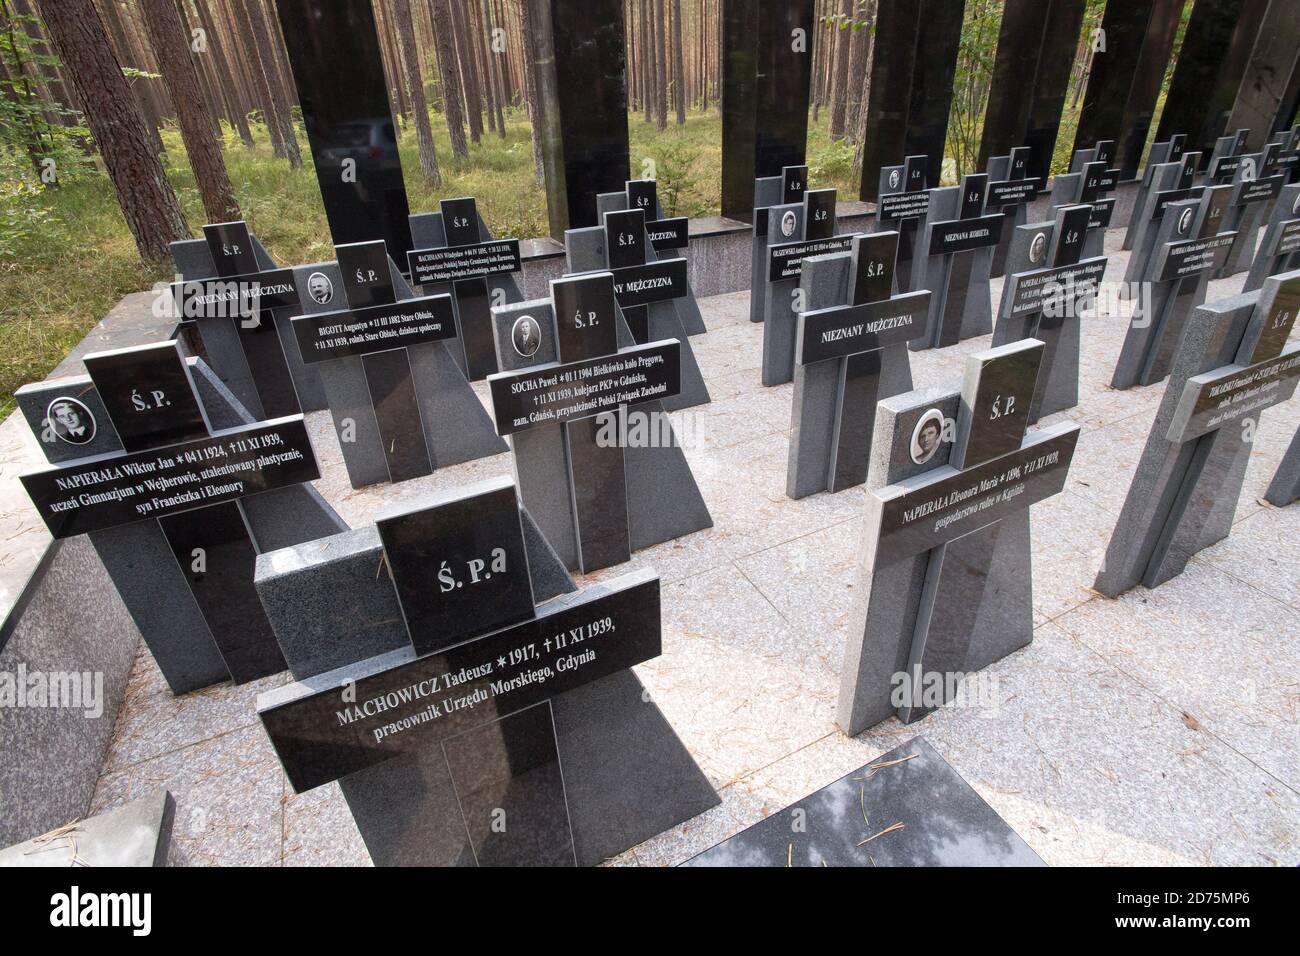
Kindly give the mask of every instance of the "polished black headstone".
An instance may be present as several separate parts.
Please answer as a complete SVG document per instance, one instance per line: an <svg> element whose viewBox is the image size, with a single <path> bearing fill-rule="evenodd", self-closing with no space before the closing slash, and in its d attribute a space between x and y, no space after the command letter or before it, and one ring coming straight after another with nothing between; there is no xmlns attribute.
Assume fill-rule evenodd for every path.
<svg viewBox="0 0 1300 956"><path fill-rule="evenodd" d="M405 262L405 252L412 247L407 221L409 210L375 18L370 0L279 0L276 6L334 245L382 239L399 262Z"/></svg>
<svg viewBox="0 0 1300 956"><path fill-rule="evenodd" d="M188 369L175 344L164 342L86 356L84 363L123 445L128 452L161 447L208 436L209 427Z"/></svg>
<svg viewBox="0 0 1300 956"><path fill-rule="evenodd" d="M1119 150L1114 164L1121 170L1120 179L1124 181L1135 179L1149 134L1162 84L1165 77L1185 0L1155 0L1153 5L1117 136Z"/></svg>
<svg viewBox="0 0 1300 956"><path fill-rule="evenodd" d="M391 481L398 482L430 474L437 464L431 459L422 428L419 403L412 378L408 353L404 347L361 355L361 360L374 411Z"/></svg>
<svg viewBox="0 0 1300 956"><path fill-rule="evenodd" d="M1087 149L1100 139L1119 140L1123 132L1124 113L1145 42L1155 0L1127 0L1121 3L1107 3L1100 27L1105 43L1095 45L1089 67L1088 83L1078 121L1074 150Z"/></svg>
<svg viewBox="0 0 1300 956"><path fill-rule="evenodd" d="M921 21L921 3L888 3L879 5L873 40L872 65L865 107L868 111L862 148L862 177L859 199L874 203L880 194L876 171L897 161L905 155L917 44Z"/></svg>
<svg viewBox="0 0 1300 956"><path fill-rule="evenodd" d="M964 20L965 0L919 0L921 27L918 31L906 132L903 145L903 153L924 155L928 158L927 177L932 184L940 182L952 100L955 86L954 79Z"/></svg>
<svg viewBox="0 0 1300 956"><path fill-rule="evenodd" d="M519 506L512 480L503 476L457 492L454 497L378 516L375 522L383 545L386 564L395 585L412 645L421 654L441 650L467 639L533 617L534 602Z"/></svg>

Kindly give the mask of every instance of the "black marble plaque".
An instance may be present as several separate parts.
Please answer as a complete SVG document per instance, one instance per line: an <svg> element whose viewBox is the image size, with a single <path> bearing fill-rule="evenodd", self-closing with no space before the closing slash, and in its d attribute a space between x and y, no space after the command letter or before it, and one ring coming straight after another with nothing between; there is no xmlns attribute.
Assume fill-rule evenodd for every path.
<svg viewBox="0 0 1300 956"><path fill-rule="evenodd" d="M881 352L877 350L848 355L841 365L837 392L839 396L833 427L834 441L828 473L828 491L833 493L862 483L868 471L875 417L874 411L878 397L882 365ZM925 315L923 311L919 317L923 325Z"/></svg>
<svg viewBox="0 0 1300 956"><path fill-rule="evenodd" d="M259 271L256 254L246 221L236 221L225 223L203 225L203 234L214 264L217 276L222 277L240 276Z"/></svg>
<svg viewBox="0 0 1300 956"><path fill-rule="evenodd" d="M395 585L412 645L419 655L441 650L475 636L534 617L534 605L520 515L513 483L507 477L473 488L451 500L376 518L387 566Z"/></svg>
<svg viewBox="0 0 1300 956"><path fill-rule="evenodd" d="M480 242L479 219L475 199L471 197L440 200L440 209L443 219L444 230L448 246L467 246Z"/></svg>
<svg viewBox="0 0 1300 956"><path fill-rule="evenodd" d="M429 474L435 468L424 437L419 405L411 375L408 352L403 347L361 355L361 360L391 481L397 482Z"/></svg>
<svg viewBox="0 0 1300 956"><path fill-rule="evenodd" d="M613 276L609 273L598 273L587 276L566 277L552 282L551 289L557 328L557 345L559 361L563 363L579 362L591 358L610 355L617 351L616 303Z"/></svg>
<svg viewBox="0 0 1300 956"><path fill-rule="evenodd" d="M831 189L807 190L803 196L804 210L804 240L811 240L829 239L833 235L836 221L836 189Z"/></svg>
<svg viewBox="0 0 1300 956"><path fill-rule="evenodd" d="M651 221L646 223L646 235L650 242L653 249L657 251L664 251L687 248L689 244L689 220L686 216Z"/></svg>
<svg viewBox="0 0 1300 956"><path fill-rule="evenodd" d="M492 410L498 433L503 436L542 424L569 421L610 411L619 406L670 397L680 392L680 344L675 339L629 347L613 355L599 355L579 362L557 363L531 367L517 372L504 372L488 377Z"/></svg>
<svg viewBox="0 0 1300 956"><path fill-rule="evenodd" d="M616 269L613 278L615 296L626 317L629 309L661 301L666 301L686 296L689 292L688 281L688 266L686 258L672 258L649 263L643 265Z"/></svg>
<svg viewBox="0 0 1300 956"><path fill-rule="evenodd" d="M406 648L269 692L259 699L259 715L295 792L306 791L401 754L415 752L485 723L658 656L661 652L659 580L651 576L611 590L591 589L570 599L542 606L537 617L424 657ZM339 682L349 680L349 700L345 700Z"/></svg>
<svg viewBox="0 0 1300 956"><path fill-rule="evenodd" d="M303 361L309 364L355 355L359 355L456 337L456 328L450 296L445 294L402 300L388 304L294 317L291 323Z"/></svg>
<svg viewBox="0 0 1300 956"><path fill-rule="evenodd" d="M336 245L382 239L400 262L411 245L408 223L409 209L385 78L380 42L370 0L280 0L274 6L278 14L333 241Z"/></svg>
<svg viewBox="0 0 1300 956"><path fill-rule="evenodd" d="M808 167L804 165L789 165L782 168L781 174L782 182L782 204L791 204L801 202L808 187Z"/></svg>
<svg viewBox="0 0 1300 956"><path fill-rule="evenodd" d="M630 209L642 209L647 220L652 220L658 217L657 181L652 179L628 180L625 185L625 189Z"/></svg>
<svg viewBox="0 0 1300 956"><path fill-rule="evenodd" d="M497 239L465 245L409 251L407 257L408 266L413 284L423 285L513 273L521 270L520 246L518 239Z"/></svg>
<svg viewBox="0 0 1300 956"><path fill-rule="evenodd" d="M175 342L170 341L87 355L84 363L125 450L134 452L208 437L209 428L186 364Z"/></svg>
<svg viewBox="0 0 1300 956"><path fill-rule="evenodd" d="M452 285L459 325L459 331L467 362L467 377L472 381L477 381L497 371L498 367L492 330L491 303L490 293L485 278L456 281Z"/></svg>
<svg viewBox="0 0 1300 956"><path fill-rule="evenodd" d="M176 317L181 320L197 320L223 318L239 320L256 318L261 310L298 305L300 300L293 269L273 269L262 272L255 271L235 277L186 280L172 284L171 289L176 308Z"/></svg>
<svg viewBox="0 0 1300 956"><path fill-rule="evenodd" d="M121 455L103 456L68 465L38 470L20 476L25 488L54 538L64 538L150 518L179 513L318 478L319 473L302 415L239 427L166 446L150 446Z"/></svg>
<svg viewBox="0 0 1300 956"><path fill-rule="evenodd" d="M575 531L577 537L579 569L585 574L629 561L631 548L624 449L620 441L602 440L602 431L617 436L622 432L618 427L619 409L607 413L570 422L564 429L566 455L569 463Z"/></svg>
<svg viewBox="0 0 1300 956"><path fill-rule="evenodd" d="M851 245L853 235L843 235L822 239L785 243L769 247L769 258L768 281L774 282L789 279L796 279L801 275L802 261L805 257L848 250Z"/></svg>
<svg viewBox="0 0 1300 956"><path fill-rule="evenodd" d="M254 575L257 553L238 502L231 501L203 508L202 513L188 512L161 517L160 525L233 680L237 685L285 670L285 662L254 586Z"/></svg>
<svg viewBox="0 0 1300 956"><path fill-rule="evenodd" d="M931 233L931 241L928 253L932 255L944 255L957 253L997 244L1000 238L1004 218L1001 213L988 215L936 224ZM954 283L960 299L965 293L964 285Z"/></svg>
<svg viewBox="0 0 1300 956"><path fill-rule="evenodd" d="M850 261L850 304L857 305L887 299L892 294L899 236L895 231L865 235L857 235L853 239Z"/></svg>
<svg viewBox="0 0 1300 956"><path fill-rule="evenodd" d="M683 864L692 867L827 867L1043 866L1042 861L990 806L919 736L734 836Z"/></svg>
<svg viewBox="0 0 1300 956"><path fill-rule="evenodd" d="M525 866L576 866L575 847L568 814L562 773L549 701L540 703L444 741L443 751L475 860L480 867Z"/></svg>
<svg viewBox="0 0 1300 956"><path fill-rule="evenodd" d="M352 309L393 303L396 299L386 246L383 241L368 242L340 245L336 247L337 260L342 276L346 300Z"/></svg>
<svg viewBox="0 0 1300 956"><path fill-rule="evenodd" d="M1268 408L1290 399L1300 378L1300 344L1287 353L1246 367L1231 367L1189 378L1168 434L1169 441L1177 443L1190 441L1217 429L1227 421Z"/></svg>
<svg viewBox="0 0 1300 956"><path fill-rule="evenodd" d="M983 359L980 364L977 389L973 398L963 397L963 417L966 427L952 458L954 466L970 469L1020 448L1029 418L1030 404L1043 356L1042 343L1032 348L1011 346L1002 354Z"/></svg>
<svg viewBox="0 0 1300 956"><path fill-rule="evenodd" d="M604 216L604 225L606 232L606 244L608 267L613 270L623 269L646 263L644 250L646 213L642 208L608 212Z"/></svg>
<svg viewBox="0 0 1300 956"><path fill-rule="evenodd" d="M923 290L904 294L893 298L845 307L836 307L803 313L803 334L797 343L796 363L807 364L878 349L905 342L924 334L931 293Z"/></svg>

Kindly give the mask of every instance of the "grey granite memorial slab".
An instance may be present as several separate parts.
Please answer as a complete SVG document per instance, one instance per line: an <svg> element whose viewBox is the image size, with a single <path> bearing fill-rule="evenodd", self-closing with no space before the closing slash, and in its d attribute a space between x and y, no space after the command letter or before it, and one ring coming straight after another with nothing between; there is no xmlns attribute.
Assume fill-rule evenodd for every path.
<svg viewBox="0 0 1300 956"><path fill-rule="evenodd" d="M1300 377L1300 344L1286 346L1300 303L1300 271L1267 278L1262 289L1202 305L1193 312L1177 352L1172 372L1094 587L1102 594L1113 598L1140 583L1151 589L1181 573L1191 556L1228 535L1236 511L1259 411L1290 398Z"/></svg>
<svg viewBox="0 0 1300 956"><path fill-rule="evenodd" d="M1057 207L1054 221L1017 227L1008 259L1009 273L1004 286L992 345L999 346L1032 337L1044 342L1045 348L1028 420L1031 425L1044 416L1078 405L1078 376L1082 311L1094 303L1096 286L1106 270L1106 257L1081 258L1093 207L1086 205Z"/></svg>
<svg viewBox="0 0 1300 956"><path fill-rule="evenodd" d="M288 321L299 310L301 296L324 293L323 287L300 285L292 304L253 310L246 316L219 314L210 317L177 315L182 319L195 322L203 345L206 361L246 409L259 420L325 408L325 398L317 371L303 362ZM204 225L205 238L170 243L170 253L182 281L254 279L274 273L280 269L244 222Z"/></svg>
<svg viewBox="0 0 1300 956"><path fill-rule="evenodd" d="M867 493L866 521L840 689L838 724L852 736L896 713L906 724L948 700L956 682L1031 642L1033 630L1029 506L1062 491L1080 429L1068 421L1024 432L1044 344L1031 339L969 355L962 390L931 388L883 399L878 406Z"/></svg>
<svg viewBox="0 0 1300 956"><path fill-rule="evenodd" d="M1043 861L945 760L921 737L917 737L689 860L685 867L735 867L1044 866Z"/></svg>
<svg viewBox="0 0 1300 956"><path fill-rule="evenodd" d="M1141 295L1134 310L1110 385L1117 390L1156 383L1167 376L1190 312L1204 301L1210 275L1220 266L1236 234L1221 230L1233 189L1230 185L1205 186L1198 198L1167 203L1154 242L1154 251L1144 277Z"/></svg>
<svg viewBox="0 0 1300 956"><path fill-rule="evenodd" d="M496 409L498 389L509 390L514 382L549 379L592 365L612 367L613 360L635 362L637 356L665 364L650 366L654 385L675 389L675 341L637 345L612 299L612 273L569 277L551 282L552 294L565 284L607 284L609 302L599 310L613 309L616 351L605 338L590 359L574 359L563 348L553 298L513 304L494 310L494 330L502 373L489 380L499 429L509 435L520 499L567 569L595 570L594 551L584 555L582 540L584 510L603 525L615 519L626 526L626 554L712 526L712 519L662 405L657 398L602 404L584 411L596 417L572 418L584 412L583 408L554 415L551 409L522 428L511 424L504 404ZM646 426L654 441L633 441L632 423ZM612 447L600 447L597 442L602 424L615 433ZM601 459L612 462L602 470Z"/></svg>
<svg viewBox="0 0 1300 956"><path fill-rule="evenodd" d="M899 235L899 249L895 272L897 292L904 293L918 289L925 262L925 253L918 248L921 226L927 217L931 195L927 175L929 159L925 154L909 155L901 165L881 167L879 174L878 194L875 231L897 231Z"/></svg>
<svg viewBox="0 0 1300 956"><path fill-rule="evenodd" d="M1236 233L1225 260L1215 274L1214 278L1223 278L1249 269L1255 258L1257 234L1267 210L1277 197L1286 178L1280 171L1267 176L1262 174L1272 155L1278 149L1275 144L1261 153L1245 154L1237 157L1238 163L1230 181L1233 188L1232 198L1225 216L1225 229Z"/></svg>
<svg viewBox="0 0 1300 956"><path fill-rule="evenodd" d="M1042 180L1029 176L1032 160L1032 147L1015 147L1008 156L990 156L986 171L989 177L989 193L987 204L989 210L1001 209L1004 219L999 241L994 250L990 274L992 279L1006 274L1006 259L1014 229L1027 221L1027 205L1034 200L1042 186Z"/></svg>
<svg viewBox="0 0 1300 956"><path fill-rule="evenodd" d="M651 179L627 181L624 191L597 194L597 215L603 219L605 213L631 209L641 209L645 212L647 236L651 251L647 251L647 262L652 259L685 258L689 243L689 220L685 217L667 218L657 196L657 182ZM685 295L673 301L686 334L693 336L707 331L696 295L688 277Z"/></svg>
<svg viewBox="0 0 1300 956"><path fill-rule="evenodd" d="M1183 153L1179 160L1147 167L1146 177L1150 180L1148 189L1135 203L1127 234L1124 248L1132 250L1126 269L1123 292L1126 298L1133 298L1140 285L1150 272L1151 262L1157 251L1156 238L1167 206L1173 202L1199 198L1204 189L1195 183L1201 156L1200 152Z"/></svg>
<svg viewBox="0 0 1300 956"><path fill-rule="evenodd" d="M908 347L914 350L945 347L965 339L991 333L992 323L989 285L993 252L999 242L1004 220L1001 210L989 213L984 209L988 193L988 174L965 174L959 186L931 189L927 216L919 228L920 243L916 255L924 260L918 273L918 287L931 291L930 311L925 335L912 340Z"/></svg>
<svg viewBox="0 0 1300 956"><path fill-rule="evenodd" d="M1300 429L1298 429L1280 463L1278 469L1265 492L1265 500L1278 507L1285 507L1300 499Z"/></svg>
<svg viewBox="0 0 1300 956"><path fill-rule="evenodd" d="M414 248L406 254L411 284L424 295L451 294L457 327L456 341L447 341L446 347L469 380L476 381L497 370L491 330L490 307L524 299L514 274L521 268L518 239L495 240L471 196L457 199L441 200L439 212L410 215L409 221ZM444 281L421 282L422 276L432 277L455 276Z"/></svg>
<svg viewBox="0 0 1300 956"><path fill-rule="evenodd" d="M760 177L755 180L751 236L752 244L750 298L750 321L756 323L764 322L766 304L768 265L768 247L789 237L769 235L768 207L801 203L803 195L807 191L808 170L806 165L782 167L782 176Z"/></svg>
<svg viewBox="0 0 1300 956"><path fill-rule="evenodd" d="M898 232L854 236L850 252L805 258L800 282L806 309L800 313L797 330L796 360L786 492L795 499L822 491L837 492L866 482L876 404L879 399L911 390L912 380L906 340L923 329L929 305L928 291L892 295Z"/></svg>
<svg viewBox="0 0 1300 956"><path fill-rule="evenodd" d="M125 867L159 867L167 865L176 802L168 791L162 790L103 813L67 824L47 833L0 851L0 868Z"/></svg>
<svg viewBox="0 0 1300 956"><path fill-rule="evenodd" d="M56 538L86 532L173 693L179 694L225 680L245 681L283 670L284 663L251 582L256 553L315 539L347 527L309 483L319 474L301 415L257 423L201 360L182 358L175 341L86 356L91 376L60 379L22 387L15 396L52 467L23 475L23 481ZM78 490L75 508L67 495Z"/></svg>
<svg viewBox="0 0 1300 956"><path fill-rule="evenodd" d="M517 501L499 500L510 484L495 479L445 496L407 514L431 533L451 520L460 530L419 543L408 537L389 543L398 548L418 547L419 561L429 558L468 590L489 583L472 563L495 550L528 550L527 568L510 565L507 589L542 603L518 622L474 633L454 644L420 656L412 642L422 625L400 595L414 593L399 578L422 574L410 555L375 550L375 537L336 538L331 557L320 561L307 546L287 555L265 555L257 580L272 618L295 634L285 642L296 682L259 697L259 715L295 789L301 793L336 779L376 865L593 865L716 805L719 798L629 667L660 654L658 580L650 570L612 579L578 592L545 544L526 546L527 523ZM361 590L361 614L344 618L338 607L337 586L350 578ZM332 653L320 656L309 647L313 631L328 642ZM361 583L378 569L380 582ZM532 568L539 557L545 568L540 576ZM544 599L558 585L563 595Z"/></svg>
<svg viewBox="0 0 1300 956"><path fill-rule="evenodd" d="M620 312L638 344L673 339L680 343L681 381L679 394L663 400L663 407L668 411L708 404L711 400L678 308L690 290L685 281L685 260L671 260L676 267L672 273L663 272L653 264L661 261L651 246L643 211L622 209L601 213L604 222L602 226L565 230L565 246L568 275L613 270ZM670 282L666 292L651 292L652 301L633 302L643 297L630 294L626 304L617 291L638 283L652 285L656 280ZM636 248L616 250L612 247L620 236L635 243ZM675 296L671 298L658 298L664 294Z"/></svg>
<svg viewBox="0 0 1300 956"><path fill-rule="evenodd" d="M1243 291L1252 291L1261 287L1268 276L1292 270L1300 265L1300 184L1290 184L1281 188L1256 256L1244 284Z"/></svg>
<svg viewBox="0 0 1300 956"><path fill-rule="evenodd" d="M768 387L793 381L801 263L804 257L846 250L852 235L836 235L836 191L832 189L804 190L801 202L770 206L767 211L768 225L767 272L764 278L762 384Z"/></svg>
<svg viewBox="0 0 1300 956"><path fill-rule="evenodd" d="M438 468L504 452L507 446L492 430L491 421L445 342L455 334L449 297L416 297L392 260L385 257L389 275L376 280L386 289L378 303L350 302L347 282L337 261L298 267L296 273L321 273L338 291L328 305L304 300L304 314L291 320L305 359L318 367L350 482L354 488L427 474ZM353 336L375 336L384 316L356 323L357 312L387 303L414 317L411 323L397 324L399 337L352 342ZM401 387L386 423L379 415L392 386ZM396 368L377 370L367 362L382 360ZM320 315L340 314L340 322L325 324ZM427 322L420 318L424 303L435 316ZM322 330L338 327L335 336L326 336ZM303 349L307 339L320 348ZM422 328L440 321L439 329ZM358 324L357 333L343 328Z"/></svg>
<svg viewBox="0 0 1300 956"><path fill-rule="evenodd" d="M1143 215L1155 185L1156 173L1162 165L1181 163L1186 147L1186 135L1180 133L1171 135L1168 140L1153 143L1147 157L1147 163L1143 170L1131 210L1122 246L1123 250L1131 250L1138 235L1139 229L1145 222Z"/></svg>

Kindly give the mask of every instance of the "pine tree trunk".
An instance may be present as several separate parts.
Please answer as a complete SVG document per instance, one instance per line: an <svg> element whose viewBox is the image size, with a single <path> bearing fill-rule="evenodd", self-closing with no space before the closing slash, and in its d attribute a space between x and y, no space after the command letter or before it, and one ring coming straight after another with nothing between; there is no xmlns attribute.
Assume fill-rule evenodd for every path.
<svg viewBox="0 0 1300 956"><path fill-rule="evenodd" d="M857 118L853 166L855 178L860 179L864 172L862 168L867 125L869 117L869 97L871 86L871 74L875 51L875 44L873 35L863 64L861 90L859 97L860 107ZM873 32L877 20L878 0L868 0L866 18ZM874 176L877 171L866 171Z"/></svg>
<svg viewBox="0 0 1300 956"><path fill-rule="evenodd" d="M851 17L853 0L840 0L840 17L835 26L836 34L829 129L829 135L832 140L843 139L846 111L846 89L848 78L848 65L851 39L850 32L843 27Z"/></svg>
<svg viewBox="0 0 1300 956"><path fill-rule="evenodd" d="M135 59L115 0L100 0L103 24L110 39L110 49L114 51L120 64L127 67L135 66ZM160 154L165 151L159 132L159 117L148 94L143 79L128 79L128 88L136 99L146 123L146 131L152 145Z"/></svg>
<svg viewBox="0 0 1300 956"><path fill-rule="evenodd" d="M450 6L455 35L454 45L458 58L462 84L465 95L465 103L468 116L471 141L476 144L480 142L482 134L482 100L480 94L471 44L473 39L467 20L462 0L447 0Z"/></svg>
<svg viewBox="0 0 1300 956"><path fill-rule="evenodd" d="M250 149L254 144L242 105L239 89L225 53L224 44L218 31L214 26L205 0L193 0L200 27L204 30L208 46L208 55L212 74L224 100L227 117L238 133L243 144Z"/></svg>
<svg viewBox="0 0 1300 956"><path fill-rule="evenodd" d="M283 93L283 84L278 74L268 32L269 28L258 0L242 0L246 5L249 25L257 47L257 55L260 62L269 97L274 107L276 121L281 131L281 138L291 167L297 169L302 163L291 111Z"/></svg>
<svg viewBox="0 0 1300 956"><path fill-rule="evenodd" d="M255 104L260 108L274 157L288 159L289 154L283 127L258 50L250 23L250 16L244 0L226 0L235 36L234 50L247 61Z"/></svg>
<svg viewBox="0 0 1300 956"><path fill-rule="evenodd" d="M40 0L40 10L55 50L74 85L128 225L143 259L158 264L167 261L170 243L190 237L180 204L150 143L144 119L91 0Z"/></svg>
<svg viewBox="0 0 1300 956"><path fill-rule="evenodd" d="M640 17L642 30L643 90L643 103L644 121L648 123L653 120L656 81L654 32L651 23L654 0L640 0Z"/></svg>
<svg viewBox="0 0 1300 956"><path fill-rule="evenodd" d="M174 108L189 161L194 174L209 223L225 222L240 219L240 208L226 170L220 143L213 134L213 124L200 87L197 71L190 53L188 39L174 0L138 0L143 21L169 97Z"/></svg>
<svg viewBox="0 0 1300 956"><path fill-rule="evenodd" d="M655 111L656 128L660 131L667 130L667 90L666 31L664 20L664 0L654 0L653 9L653 21L655 44L656 64Z"/></svg>
<svg viewBox="0 0 1300 956"><path fill-rule="evenodd" d="M480 48L483 58L484 79L489 93L489 106L494 118L493 127L503 140L506 136L501 98L502 93L498 79L498 62L500 55L493 47L491 12L488 0L481 0L479 11L480 28L479 32L481 40Z"/></svg>
<svg viewBox="0 0 1300 956"><path fill-rule="evenodd" d="M392 16L401 54L401 59L415 124L419 159L422 174L426 182L433 187L441 186L441 178L425 95L412 18L408 0L392 0Z"/></svg>
<svg viewBox="0 0 1300 956"><path fill-rule="evenodd" d="M450 138L454 157L460 159L468 157L461 87L454 45L454 30L449 5L452 0L430 0L429 5L440 77L442 85L444 115Z"/></svg>
<svg viewBox="0 0 1300 956"><path fill-rule="evenodd" d="M846 102L845 135L848 142L856 144L859 111L863 106L861 95L864 83L864 71L871 30L871 20L865 20L864 25L852 30L846 85ZM856 8L854 12L855 18L857 13Z"/></svg>
<svg viewBox="0 0 1300 956"><path fill-rule="evenodd" d="M524 79L531 127L536 180L539 185L544 185L545 177L541 140L540 119L538 109L538 81L531 4L530 0L521 0L522 34Z"/></svg>
<svg viewBox="0 0 1300 956"><path fill-rule="evenodd" d="M685 75L683 57L683 46L681 16L681 0L671 0L672 28L672 42L674 53L674 102L677 125L685 125Z"/></svg>

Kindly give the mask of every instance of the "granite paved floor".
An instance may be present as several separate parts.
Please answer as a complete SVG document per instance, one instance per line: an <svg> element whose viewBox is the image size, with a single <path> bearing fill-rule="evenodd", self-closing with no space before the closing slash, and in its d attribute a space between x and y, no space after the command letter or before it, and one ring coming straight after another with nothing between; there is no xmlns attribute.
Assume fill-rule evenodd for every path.
<svg viewBox="0 0 1300 956"><path fill-rule="evenodd" d="M1300 419L1300 398L1263 414L1232 537L1197 556L1183 575L1152 592L1139 588L1111 601L1090 590L1164 385L1118 393L1107 386L1123 334L1122 318L1086 320L1080 407L1057 416L1079 421L1083 432L1065 493L1033 508L1035 640L989 670L995 703L979 708L946 708L907 728L891 720L852 740L838 733L833 717L861 528L862 490L792 501L783 494L792 387L760 387L761 329L747 322L747 293L703 301L709 332L692 340L714 402L678 426L691 440L688 456L714 518L715 528L636 554L630 567L653 566L663 578L664 655L637 670L722 797L721 806L623 854L618 864L674 864L921 733L1050 864L1284 864L1300 860L1300 505L1277 510L1261 495ZM256 694L286 677L173 698L142 648L95 800L97 811L164 785L178 798L173 857L179 863L276 864L365 863L369 860L335 784L298 797L290 791L253 713ZM369 520L382 503L511 471L508 454L458 467L400 486L351 491L327 416L314 413L309 425L326 474L318 487L354 526ZM986 338L912 356L916 385L958 382L965 355L990 344ZM1245 274L1212 284L1211 299L1238 292ZM1110 248L1112 278L1122 277L1125 255Z"/></svg>

